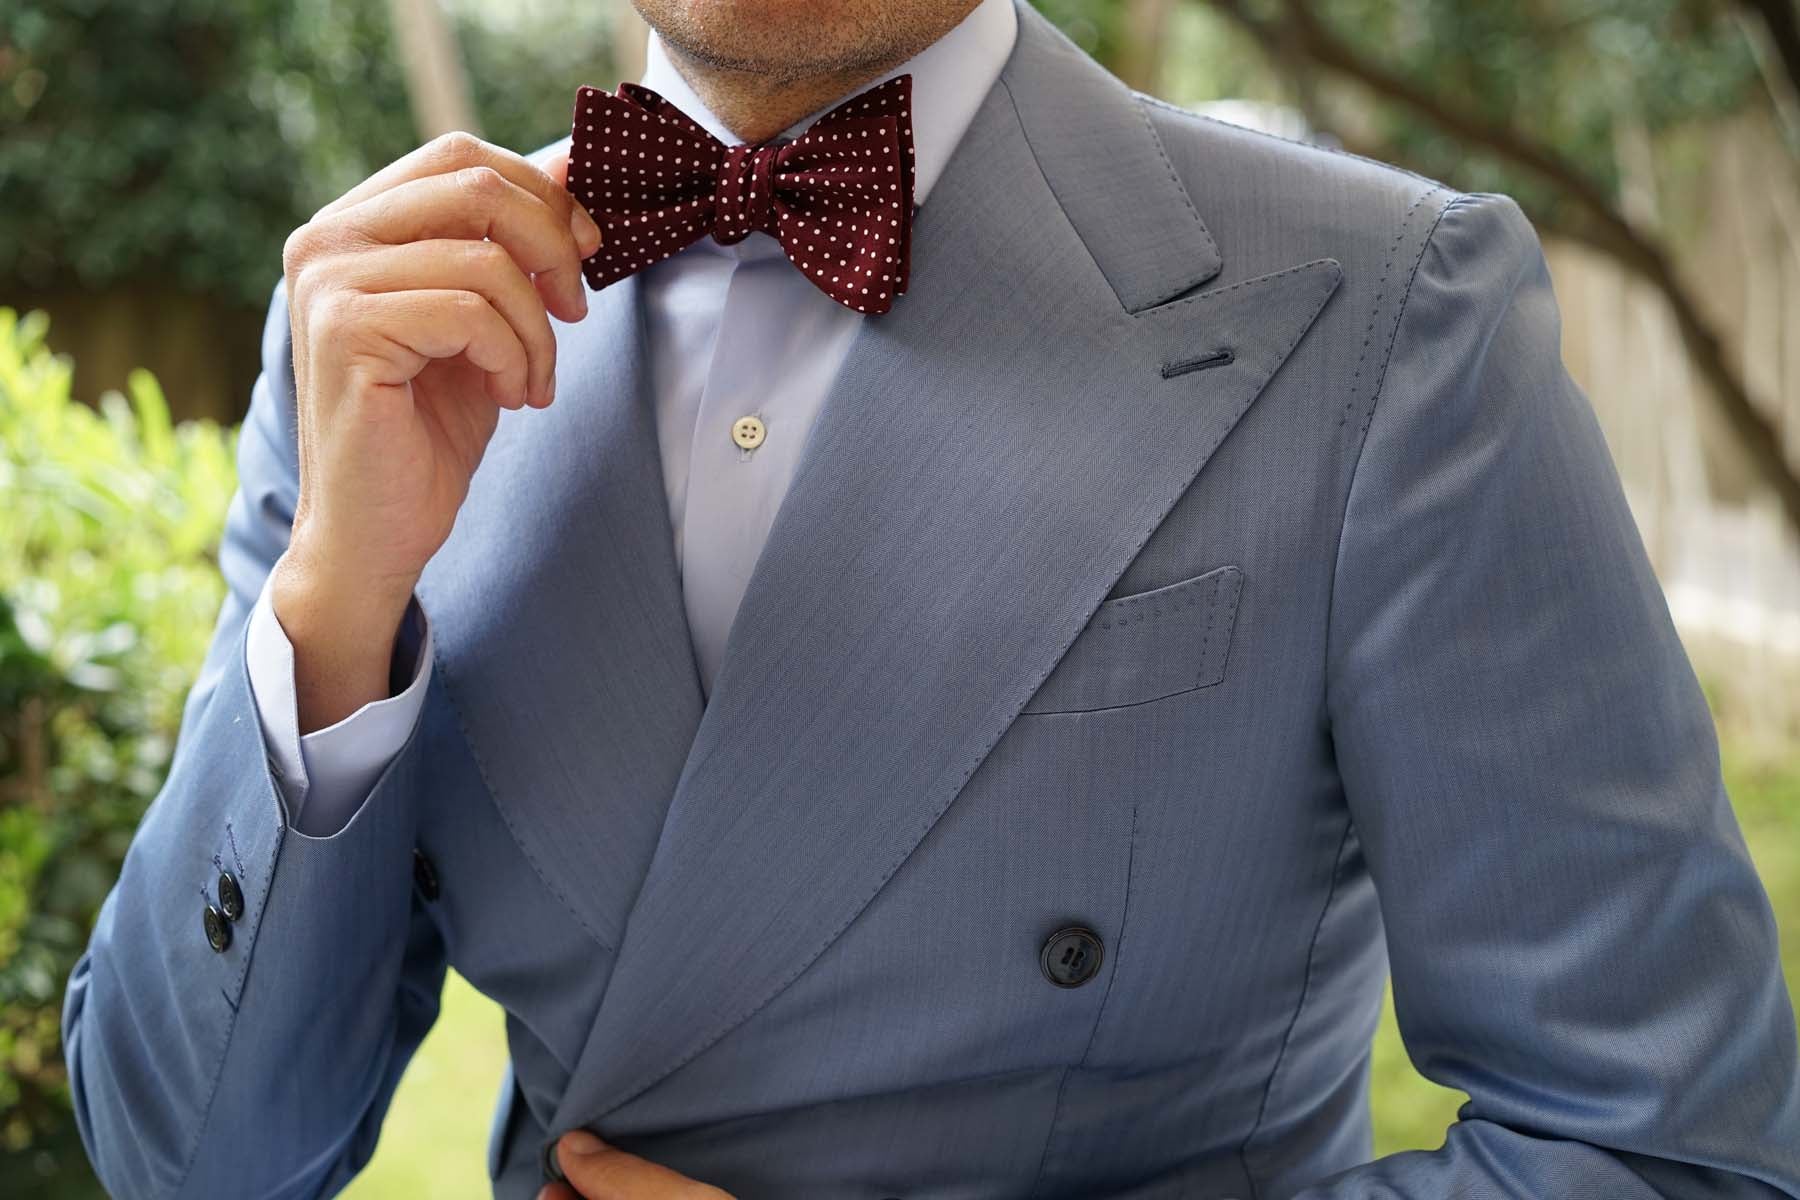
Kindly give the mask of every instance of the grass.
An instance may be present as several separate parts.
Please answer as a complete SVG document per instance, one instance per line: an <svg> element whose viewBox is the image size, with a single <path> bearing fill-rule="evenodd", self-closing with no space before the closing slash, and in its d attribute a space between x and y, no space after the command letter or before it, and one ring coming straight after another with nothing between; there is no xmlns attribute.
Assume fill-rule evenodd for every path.
<svg viewBox="0 0 1800 1200"><path fill-rule="evenodd" d="M506 1058L502 1010L453 971L447 977L440 1016L404 1074L391 1107L373 1160L342 1195L357 1200L390 1200L407 1197L492 1199L485 1158L490 1123Z"/></svg>

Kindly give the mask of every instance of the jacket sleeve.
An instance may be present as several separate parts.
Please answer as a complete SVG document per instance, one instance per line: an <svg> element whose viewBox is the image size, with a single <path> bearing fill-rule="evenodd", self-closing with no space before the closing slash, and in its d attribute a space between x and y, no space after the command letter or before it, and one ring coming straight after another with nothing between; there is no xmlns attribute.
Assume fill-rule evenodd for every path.
<svg viewBox="0 0 1800 1200"><path fill-rule="evenodd" d="M86 1151L110 1194L125 1200L183 1196L306 1197L332 1195L367 1162L399 1075L436 1016L446 967L444 945L411 877L417 813L417 724L346 823L330 837L310 837L290 827L250 688L246 658L247 614L288 538L298 489L291 349L283 286L276 286L262 342L263 365L238 442L239 483L227 515L219 556L227 590L201 671L185 703L169 777L146 811L64 996L62 1030L75 1116ZM243 892L243 910L216 951L202 922L227 870Z"/></svg>
<svg viewBox="0 0 1800 1200"><path fill-rule="evenodd" d="M1776 922L1723 786L1713 719L1674 627L1592 408L1561 364L1559 314L1538 237L1517 204L1504 194L1459 194L1442 211L1416 266L1350 488L1335 573L1328 642L1327 707L1339 768L1383 911L1399 1032L1423 1076L1469 1095L1440 1150L1397 1153L1330 1176L1298 1193L1303 1200L1379 1197L1800 1197L1800 1083L1794 1015L1778 959Z"/></svg>

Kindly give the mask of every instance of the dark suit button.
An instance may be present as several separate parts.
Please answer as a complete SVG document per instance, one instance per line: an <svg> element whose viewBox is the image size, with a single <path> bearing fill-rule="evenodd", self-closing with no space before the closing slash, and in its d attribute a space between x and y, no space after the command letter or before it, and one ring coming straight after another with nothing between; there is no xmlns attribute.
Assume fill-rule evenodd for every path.
<svg viewBox="0 0 1800 1200"><path fill-rule="evenodd" d="M413 851L413 875L415 884L427 902L436 900L439 894L439 883L435 868L420 848L415 847Z"/></svg>
<svg viewBox="0 0 1800 1200"><path fill-rule="evenodd" d="M229 921L218 908L209 904L204 908L203 921L208 942L216 952L224 952L229 945L232 937Z"/></svg>
<svg viewBox="0 0 1800 1200"><path fill-rule="evenodd" d="M1040 956L1040 962L1045 976L1053 983L1062 987L1074 987L1085 983L1097 973L1103 957L1103 946L1097 933L1083 926L1069 926L1055 932L1045 941Z"/></svg>
<svg viewBox="0 0 1800 1200"><path fill-rule="evenodd" d="M545 1182L566 1182L555 1153L557 1139L552 1139L543 1143L540 1150L541 1173Z"/></svg>
<svg viewBox="0 0 1800 1200"><path fill-rule="evenodd" d="M232 921L240 919L244 912L244 899L240 888L234 876L228 871L221 871L217 885L220 909L226 917Z"/></svg>

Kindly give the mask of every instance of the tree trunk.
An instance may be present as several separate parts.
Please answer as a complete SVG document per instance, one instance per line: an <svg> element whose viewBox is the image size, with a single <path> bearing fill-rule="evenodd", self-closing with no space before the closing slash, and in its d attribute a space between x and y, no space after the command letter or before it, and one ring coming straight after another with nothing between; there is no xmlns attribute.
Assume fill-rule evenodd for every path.
<svg viewBox="0 0 1800 1200"><path fill-rule="evenodd" d="M422 143L451 130L462 130L479 136L480 131L465 71L457 51L455 36L436 0L389 0L389 6L416 131Z"/></svg>

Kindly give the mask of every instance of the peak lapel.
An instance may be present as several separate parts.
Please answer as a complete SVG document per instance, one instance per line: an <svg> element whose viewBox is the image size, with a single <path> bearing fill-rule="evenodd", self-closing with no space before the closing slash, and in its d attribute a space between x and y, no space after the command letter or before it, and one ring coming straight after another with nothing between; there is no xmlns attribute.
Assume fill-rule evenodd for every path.
<svg viewBox="0 0 1800 1200"><path fill-rule="evenodd" d="M752 577L593 1028L549 1128L556 1133L603 1118L730 1032L781 991L840 936L961 791L1155 528L1315 318L1339 280L1331 259L1155 307L1218 273L1221 259L1130 96L1024 7L1018 45L916 222L911 289L886 316L866 321L818 421ZM1126 232L1095 233L1106 212L1098 199L1067 200L1062 186L1107 189L1160 252L1148 256ZM1225 345L1235 352L1229 365L1162 378L1162 363ZM1065 109L1076 142L1056 141L1055 117L1028 138L1020 111L1051 102ZM1090 138L1083 132L1110 125L1117 136Z"/></svg>
<svg viewBox="0 0 1800 1200"><path fill-rule="evenodd" d="M545 883L598 941L616 948L624 919L646 868L701 712L700 690L682 601L645 367L638 279L634 277L590 296L590 314L576 326L558 326L557 401L548 409L503 410L450 538L430 562L417 591L433 625L437 673L459 716L499 813Z"/></svg>

